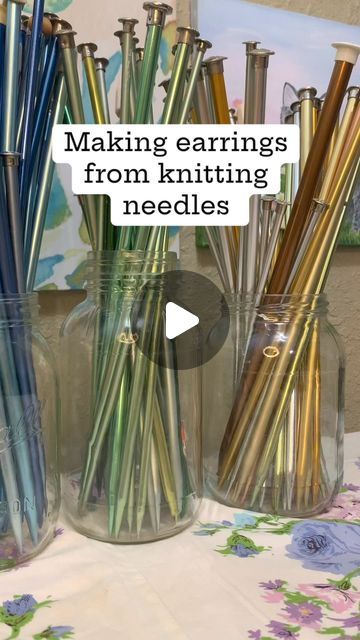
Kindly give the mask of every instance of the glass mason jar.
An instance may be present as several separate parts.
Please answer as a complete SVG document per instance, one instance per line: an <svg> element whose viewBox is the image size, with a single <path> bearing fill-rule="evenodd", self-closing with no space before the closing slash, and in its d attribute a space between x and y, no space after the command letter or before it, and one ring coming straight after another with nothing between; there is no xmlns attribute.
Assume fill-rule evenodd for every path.
<svg viewBox="0 0 360 640"><path fill-rule="evenodd" d="M164 334L164 318L161 312L163 292L160 279L154 277L163 272L176 269L176 255L171 253L132 251L110 252L90 252L87 267L87 299L70 313L62 328L62 374L63 422L62 445L62 488L64 509L74 528L87 536L113 543L128 543L152 541L174 535L192 523L198 511L202 489L200 372L197 368L184 371L159 366L158 362L145 356L142 349L146 340L155 351L161 347L167 351L167 361L174 361L175 355ZM137 302L146 282L146 292L140 310ZM133 328L134 317L140 332Z"/></svg>
<svg viewBox="0 0 360 640"><path fill-rule="evenodd" d="M38 554L53 538L59 509L60 493L57 457L58 385L52 353L40 332L37 299L37 294L0 296L0 569L8 569Z"/></svg>
<svg viewBox="0 0 360 640"><path fill-rule="evenodd" d="M340 338L327 317L328 304L325 295L315 296L284 296L280 302L278 296L266 296L266 304L261 304L253 297L230 299L231 331L224 347L206 367L204 373L204 462L207 487L215 498L230 506L295 517L314 515L328 509L341 486L343 474L344 388L345 358Z"/></svg>

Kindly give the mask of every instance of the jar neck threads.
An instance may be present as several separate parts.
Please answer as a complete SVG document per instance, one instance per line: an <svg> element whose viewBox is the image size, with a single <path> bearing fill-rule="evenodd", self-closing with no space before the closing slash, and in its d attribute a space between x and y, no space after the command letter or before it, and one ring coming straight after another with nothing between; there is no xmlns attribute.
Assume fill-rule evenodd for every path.
<svg viewBox="0 0 360 640"><path fill-rule="evenodd" d="M177 263L177 258L176 254L172 252L152 251L135 251L107 251L89 252L88 257L86 279L86 289L90 297L97 293L121 293L132 292L140 287L145 282L153 277L165 272L176 269Z"/></svg>
<svg viewBox="0 0 360 640"><path fill-rule="evenodd" d="M326 318L328 311L328 300L326 294L312 295L265 295L249 294L247 295L228 295L226 299L231 312L241 314L254 313L260 321L262 317L265 321L275 321L290 322L296 317L303 317L301 318L313 317Z"/></svg>
<svg viewBox="0 0 360 640"><path fill-rule="evenodd" d="M38 303L38 294L33 292L26 294L0 294L0 327L10 323L23 324L30 324L37 319L39 306Z"/></svg>

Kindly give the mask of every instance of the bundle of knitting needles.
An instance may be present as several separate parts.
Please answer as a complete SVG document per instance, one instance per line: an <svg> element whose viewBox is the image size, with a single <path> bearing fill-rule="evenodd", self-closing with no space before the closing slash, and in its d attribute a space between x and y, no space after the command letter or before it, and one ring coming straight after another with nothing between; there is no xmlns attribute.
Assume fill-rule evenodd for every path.
<svg viewBox="0 0 360 640"><path fill-rule="evenodd" d="M167 535L190 522L196 512L201 484L193 469L200 469L200 450L196 451L197 460L189 464L183 427L182 404L174 350L166 343L163 319L160 312L160 300L151 295L144 300L142 322L146 329L141 338L155 354L160 345L168 366L164 369L142 355L143 346L131 340L130 317L136 295L146 280L167 268L172 259L168 252L169 238L167 228L114 228L110 223L109 203L107 196L86 196L79 198L92 247L101 264L113 260L112 283L98 294L98 306L108 311L96 323L93 344L93 387L88 445L79 475L78 514L87 522L98 505L97 518L105 513L108 540L148 540L155 536ZM150 124L154 122L153 103L161 41L166 18L172 11L171 6L158 2L148 2L143 5L147 16L147 32L144 47L139 47L135 33L136 19L121 18L122 30L114 32L121 45L122 64L117 115L121 124ZM106 87L107 59L95 59L96 44L90 43L75 45L75 33L67 22L60 21L57 32L68 95L67 123L84 124L84 111L75 52L81 54L89 91L95 124L110 123L110 110ZM172 75L166 86L167 92L161 120L163 124L188 122L194 112L195 92L199 91L203 106L206 88L201 63L211 43L198 39L198 32L191 28L178 28ZM191 72L189 68L193 51L195 55Z"/></svg>
<svg viewBox="0 0 360 640"><path fill-rule="evenodd" d="M224 288L230 294L237 294L251 300L253 311L236 331L239 351L236 355L234 404L226 427L220 451L217 484L218 491L231 504L296 515L317 511L319 503L328 506L334 487L329 482L322 442L320 410L320 374L318 325L316 307L325 286L331 260L349 199L359 177L360 137L359 87L351 86L350 81L360 48L346 43L335 43L336 59L326 94L318 100L316 88L307 87L298 91L297 99L286 114L285 122L298 124L300 128L301 151L299 164L286 166L284 193L277 196L255 197L251 200L249 226L236 229L208 229L208 238ZM267 69L271 52L258 47L258 42L246 42L245 123L265 123ZM262 335L254 326L256 315L268 309L269 322ZM282 324L281 303L288 306L291 322ZM223 96L217 100L226 118L226 94L223 86ZM274 328L269 339L270 324L281 326L280 332Z"/></svg>
<svg viewBox="0 0 360 640"><path fill-rule="evenodd" d="M0 5L0 49L2 57L0 87L0 146L1 168L0 191L0 390L0 501L2 505L0 520L0 533L14 538L17 549L14 554L30 553L32 547L41 544L47 530L43 526L47 513L46 465L41 434L40 406L37 397L37 382L32 360L30 329L23 316L29 314L25 295L33 290L52 178L51 135L54 124L63 122L66 94L66 89L60 64L58 44L54 34L54 16L44 13L44 2L35 0L32 17L22 15L23 2L16 0L10 0Z"/></svg>

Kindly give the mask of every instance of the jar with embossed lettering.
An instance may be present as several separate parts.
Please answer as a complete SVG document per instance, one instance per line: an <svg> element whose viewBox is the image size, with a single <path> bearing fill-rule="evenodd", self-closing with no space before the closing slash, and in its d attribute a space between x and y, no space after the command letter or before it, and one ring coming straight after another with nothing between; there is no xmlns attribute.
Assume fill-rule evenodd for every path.
<svg viewBox="0 0 360 640"><path fill-rule="evenodd" d="M55 364L51 350L40 331L37 294L0 296L0 570L6 570L36 555L53 539L60 501L59 482L57 459L58 387Z"/></svg>

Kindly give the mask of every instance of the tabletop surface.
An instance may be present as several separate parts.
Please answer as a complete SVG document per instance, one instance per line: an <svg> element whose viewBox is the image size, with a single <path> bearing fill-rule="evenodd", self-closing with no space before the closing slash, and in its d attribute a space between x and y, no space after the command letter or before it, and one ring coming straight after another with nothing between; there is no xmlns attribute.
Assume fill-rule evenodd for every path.
<svg viewBox="0 0 360 640"><path fill-rule="evenodd" d="M115 546L84 538L60 522L54 541L46 551L28 565L0 574L0 640L11 639L73 638L77 640L186 640L256 640L299 639L360 640L360 434L346 435L344 488L331 511L314 520L291 520L231 509L205 499L197 522L188 530L171 539L146 545Z"/></svg>

